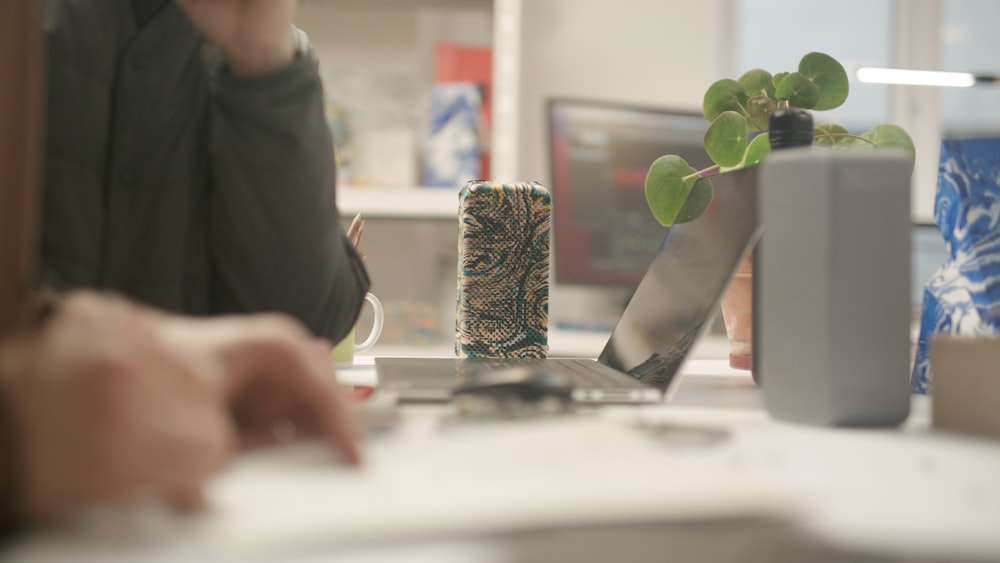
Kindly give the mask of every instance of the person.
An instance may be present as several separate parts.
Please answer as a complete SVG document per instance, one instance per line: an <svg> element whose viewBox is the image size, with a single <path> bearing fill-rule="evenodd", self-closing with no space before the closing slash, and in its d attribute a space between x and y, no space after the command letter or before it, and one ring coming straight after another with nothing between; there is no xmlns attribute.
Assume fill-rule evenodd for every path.
<svg viewBox="0 0 1000 563"><path fill-rule="evenodd" d="M6 339L0 347L0 399L5 405L0 430L8 432L0 455L6 465L6 523L55 523L95 504L117 504L160 499L182 510L200 507L202 485L237 451L303 436L325 438L348 464L359 462L355 425L349 403L336 387L329 361L330 343L313 338L299 322L280 314L194 319L156 312L117 296L84 291L62 295L50 313Z"/></svg>
<svg viewBox="0 0 1000 563"><path fill-rule="evenodd" d="M25 524L58 522L94 505L163 500L184 511L200 506L205 482L238 450L310 435L328 440L347 463L358 463L359 456L353 412L338 390L330 368L330 341L314 337L303 323L281 313L201 319L163 313L111 292L74 291L48 298L34 291L38 175L41 147L42 85L41 0L6 0L0 3L0 533L6 534ZM77 1L62 6L81 7L89 4Z"/></svg>
<svg viewBox="0 0 1000 563"><path fill-rule="evenodd" d="M323 91L315 56L292 23L297 0L44 0L48 59L48 90L40 285L51 289L106 288L161 309L196 315L282 311L302 321L313 333L336 342L346 335L356 320L370 284L363 264L342 231L335 200L335 169L331 136L324 117Z"/></svg>

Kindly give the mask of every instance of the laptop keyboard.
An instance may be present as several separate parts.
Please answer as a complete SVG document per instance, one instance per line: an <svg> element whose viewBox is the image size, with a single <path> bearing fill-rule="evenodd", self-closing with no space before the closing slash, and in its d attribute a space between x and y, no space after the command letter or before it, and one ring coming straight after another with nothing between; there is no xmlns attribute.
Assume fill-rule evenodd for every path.
<svg viewBox="0 0 1000 563"><path fill-rule="evenodd" d="M551 368L556 368L571 377L574 387L579 388L595 388L593 389L645 387L645 385L631 377L614 370L596 361L587 359L560 358L534 359L519 358L515 359L478 359L472 360L479 370L483 367L492 368L501 368L516 365L532 365L542 363Z"/></svg>
<svg viewBox="0 0 1000 563"><path fill-rule="evenodd" d="M551 362L557 367L566 367L566 373L572 377L574 385L578 388L603 388L626 387L644 387L644 385L630 377L592 360L580 359L550 359L546 362Z"/></svg>
<svg viewBox="0 0 1000 563"><path fill-rule="evenodd" d="M450 399L453 387L462 380L463 376L480 373L484 369L493 369L542 363L548 368L566 374L572 381L574 402L655 402L662 399L661 391L647 385L633 377L590 359L561 358L535 359L495 359L419 358L376 358L376 364L381 385L400 392L403 400L426 401L445 401Z"/></svg>

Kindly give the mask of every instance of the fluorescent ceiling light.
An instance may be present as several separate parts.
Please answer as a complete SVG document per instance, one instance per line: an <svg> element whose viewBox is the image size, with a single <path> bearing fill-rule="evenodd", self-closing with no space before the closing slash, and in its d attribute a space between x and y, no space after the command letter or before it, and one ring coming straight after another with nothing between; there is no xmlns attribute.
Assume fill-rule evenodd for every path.
<svg viewBox="0 0 1000 563"><path fill-rule="evenodd" d="M959 87L970 87L977 83L977 76L971 73L916 70L889 68L863 67L858 69L856 75L859 81L869 83Z"/></svg>

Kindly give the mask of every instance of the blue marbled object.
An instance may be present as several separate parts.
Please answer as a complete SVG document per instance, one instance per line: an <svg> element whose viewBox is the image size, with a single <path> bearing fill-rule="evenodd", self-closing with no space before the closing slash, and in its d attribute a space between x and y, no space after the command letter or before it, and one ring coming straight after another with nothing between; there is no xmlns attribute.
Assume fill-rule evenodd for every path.
<svg viewBox="0 0 1000 563"><path fill-rule="evenodd" d="M935 204L935 220L947 244L949 257L926 284L923 299L923 308L912 377L913 392L926 394L931 392L933 379L929 363L930 339L934 333L969 335L1000 334L1000 138L949 139L942 143L938 189Z"/></svg>
<svg viewBox="0 0 1000 563"><path fill-rule="evenodd" d="M548 190L536 182L505 184L471 180L461 191L459 197L459 241L456 334L456 355L465 358L545 358L548 350L547 328L548 324L550 234L552 203Z"/></svg>

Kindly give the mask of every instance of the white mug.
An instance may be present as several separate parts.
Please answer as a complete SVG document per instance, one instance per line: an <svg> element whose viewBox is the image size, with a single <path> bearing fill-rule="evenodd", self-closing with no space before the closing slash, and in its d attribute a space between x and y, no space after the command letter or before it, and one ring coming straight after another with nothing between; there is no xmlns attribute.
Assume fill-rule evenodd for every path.
<svg viewBox="0 0 1000 563"><path fill-rule="evenodd" d="M336 368L348 368L353 366L355 353L369 349L374 345L381 334L384 321L384 312L382 304L374 294L367 292L365 298L371 305L373 309L373 324L369 335L360 343L355 343L355 328L351 330L345 338L335 345L331 353Z"/></svg>

